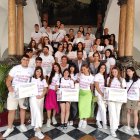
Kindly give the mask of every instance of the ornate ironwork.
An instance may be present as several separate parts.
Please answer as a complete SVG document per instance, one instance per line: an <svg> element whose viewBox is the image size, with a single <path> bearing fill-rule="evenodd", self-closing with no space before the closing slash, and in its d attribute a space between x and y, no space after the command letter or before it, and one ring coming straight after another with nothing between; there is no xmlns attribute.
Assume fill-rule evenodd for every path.
<svg viewBox="0 0 140 140"><path fill-rule="evenodd" d="M16 0L16 4L18 5L21 4L22 6L26 6L27 5L27 1L26 3L27 0Z"/></svg>
<svg viewBox="0 0 140 140"><path fill-rule="evenodd" d="M118 0L118 3L116 3L120 6L126 4L127 4L127 0Z"/></svg>

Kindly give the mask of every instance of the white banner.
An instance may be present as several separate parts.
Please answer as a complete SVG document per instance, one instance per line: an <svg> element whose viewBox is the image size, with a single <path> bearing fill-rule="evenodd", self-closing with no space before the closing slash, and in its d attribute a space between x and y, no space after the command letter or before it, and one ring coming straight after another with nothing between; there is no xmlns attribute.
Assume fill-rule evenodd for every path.
<svg viewBox="0 0 140 140"><path fill-rule="evenodd" d="M104 92L104 100L112 101L116 102L120 102L125 103L127 102L127 90L125 89L121 89L115 88L105 87Z"/></svg>
<svg viewBox="0 0 140 140"><path fill-rule="evenodd" d="M63 101L78 102L79 100L79 89L75 88L77 89L62 88L59 88L57 92L57 101Z"/></svg>
<svg viewBox="0 0 140 140"><path fill-rule="evenodd" d="M15 93L14 97L18 99L20 98L24 98L38 95L38 91L37 84L33 83L25 83L23 84L19 84L15 86L14 91L15 89L14 95Z"/></svg>

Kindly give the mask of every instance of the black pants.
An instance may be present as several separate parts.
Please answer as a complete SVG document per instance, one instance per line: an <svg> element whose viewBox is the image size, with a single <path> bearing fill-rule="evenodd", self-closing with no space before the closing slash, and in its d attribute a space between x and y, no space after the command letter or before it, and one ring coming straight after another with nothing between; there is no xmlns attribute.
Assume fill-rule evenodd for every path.
<svg viewBox="0 0 140 140"><path fill-rule="evenodd" d="M78 112L78 103L76 102L71 102L70 111L69 121L70 120L75 120L77 116Z"/></svg>

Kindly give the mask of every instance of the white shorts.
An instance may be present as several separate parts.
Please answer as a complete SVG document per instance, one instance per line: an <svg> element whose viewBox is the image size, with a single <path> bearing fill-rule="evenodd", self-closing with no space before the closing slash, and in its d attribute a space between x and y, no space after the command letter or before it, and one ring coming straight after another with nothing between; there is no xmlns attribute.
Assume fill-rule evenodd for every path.
<svg viewBox="0 0 140 140"><path fill-rule="evenodd" d="M19 104L19 107L23 109L27 109L28 108L23 105L25 99L24 98L20 99L16 99L10 96L8 96L7 101L7 109L10 110L17 110Z"/></svg>

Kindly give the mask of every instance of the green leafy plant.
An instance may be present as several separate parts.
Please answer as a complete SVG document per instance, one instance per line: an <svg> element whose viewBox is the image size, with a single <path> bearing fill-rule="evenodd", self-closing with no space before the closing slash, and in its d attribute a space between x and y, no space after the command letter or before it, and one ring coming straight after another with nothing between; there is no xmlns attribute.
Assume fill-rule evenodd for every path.
<svg viewBox="0 0 140 140"><path fill-rule="evenodd" d="M0 64L0 113L4 111L4 106L7 99L7 96L8 90L5 83L6 78L11 67L12 66L2 63L4 64Z"/></svg>

